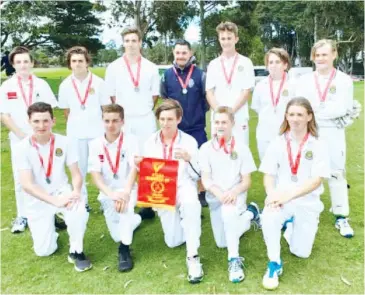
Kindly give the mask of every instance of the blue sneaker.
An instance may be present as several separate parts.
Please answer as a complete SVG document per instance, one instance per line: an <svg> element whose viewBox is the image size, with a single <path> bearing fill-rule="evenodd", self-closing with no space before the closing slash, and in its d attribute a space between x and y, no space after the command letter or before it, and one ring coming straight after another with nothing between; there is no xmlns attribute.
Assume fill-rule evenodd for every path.
<svg viewBox="0 0 365 295"><path fill-rule="evenodd" d="M252 202L247 206L247 210L253 213L254 216L251 222L255 229L261 229L261 222L260 211L259 207L256 203Z"/></svg>
<svg viewBox="0 0 365 295"><path fill-rule="evenodd" d="M277 262L270 261L268 264L268 267L266 272L263 278L263 282L262 283L264 288L268 290L272 290L276 289L279 285L279 277L283 272L282 262L281 260L279 265Z"/></svg>
<svg viewBox="0 0 365 295"><path fill-rule="evenodd" d="M228 263L229 264L228 268L229 274L229 280L234 283L238 283L242 281L244 279L243 264L243 260L245 260L241 257L237 257L235 258L231 258Z"/></svg>
<svg viewBox="0 0 365 295"><path fill-rule="evenodd" d="M294 216L291 217L285 221L282 227L282 230L285 232L287 228L288 224L291 224L289 223L293 224L294 220Z"/></svg>

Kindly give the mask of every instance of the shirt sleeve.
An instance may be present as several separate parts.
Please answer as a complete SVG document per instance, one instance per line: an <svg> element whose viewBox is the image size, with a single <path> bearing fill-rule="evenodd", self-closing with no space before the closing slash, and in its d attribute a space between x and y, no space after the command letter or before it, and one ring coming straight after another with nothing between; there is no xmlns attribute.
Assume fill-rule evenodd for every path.
<svg viewBox="0 0 365 295"><path fill-rule="evenodd" d="M190 176L193 180L198 180L200 177L200 170L198 162L198 145L195 139L193 139L190 145L189 149L189 153L191 157L191 159L189 163L188 164L188 172Z"/></svg>
<svg viewBox="0 0 365 295"><path fill-rule="evenodd" d="M279 155L278 145L279 143L278 138L272 141L269 145L265 153L265 155L260 165L259 170L261 172L269 175L276 176L278 171L278 164L277 160Z"/></svg>
<svg viewBox="0 0 365 295"><path fill-rule="evenodd" d="M47 82L43 80L42 81L42 93L43 91L42 96L42 100L43 98L44 102L49 103L52 107L53 108L58 107L58 102L51 88Z"/></svg>
<svg viewBox="0 0 365 295"><path fill-rule="evenodd" d="M15 152L17 156L15 158L15 166L18 171L23 170L32 170L32 167L29 158L29 148L31 148L32 147L25 142L31 140L27 137L17 144L14 151ZM26 147L28 147L28 151L27 149Z"/></svg>
<svg viewBox="0 0 365 295"><path fill-rule="evenodd" d="M78 145L77 141L69 138L67 138L67 149L66 160L66 164L67 166L71 166L73 164L78 162L79 161L78 154Z"/></svg>
<svg viewBox="0 0 365 295"><path fill-rule="evenodd" d="M96 139L88 143L89 147L88 167L88 172L100 172L102 171L101 160L99 156L100 154L100 150L98 147L98 142L100 142ZM102 155L101 155L102 157L104 156Z"/></svg>
<svg viewBox="0 0 365 295"><path fill-rule="evenodd" d="M115 79L115 75L113 69L113 63L110 63L106 69L105 74L106 96L116 96L116 90Z"/></svg>
<svg viewBox="0 0 365 295"><path fill-rule="evenodd" d="M157 66L155 66L153 67L152 80L152 95L155 96L159 96L160 94L160 79L159 72Z"/></svg>
<svg viewBox="0 0 365 295"><path fill-rule="evenodd" d="M136 156L140 156L140 150L138 142L137 137L136 137L129 135L130 137L129 147L127 156L128 158L128 162L131 168L135 166L134 157Z"/></svg>
<svg viewBox="0 0 365 295"><path fill-rule="evenodd" d="M252 154L250 150L247 146L244 145L240 150L240 153L242 150L242 158L240 171L241 175L249 174L255 171L257 171L257 168L254 161Z"/></svg>
<svg viewBox="0 0 365 295"><path fill-rule="evenodd" d="M255 85L255 77L253 64L251 60L247 58L247 61L244 70L244 78L242 82L242 90L245 90L253 88Z"/></svg>
<svg viewBox="0 0 365 295"><path fill-rule="evenodd" d="M259 85L258 83L254 89L252 97L251 109L252 109L257 113L259 113L260 109L260 95L261 91L260 90L261 86L260 82Z"/></svg>
<svg viewBox="0 0 365 295"><path fill-rule="evenodd" d="M104 80L101 80L99 86L99 94L98 92L99 102L101 106L102 106L106 105L111 104L110 96L106 94L108 93L108 92L106 88L106 84Z"/></svg>
<svg viewBox="0 0 365 295"><path fill-rule="evenodd" d="M313 164L311 168L311 175L314 177L330 178L330 161L329 156L328 147L325 142L319 139L317 142L317 151L313 156Z"/></svg>
<svg viewBox="0 0 365 295"><path fill-rule="evenodd" d="M207 70L206 79L206 91L214 89L216 86L216 82L217 80L215 76L214 67L214 63L212 60L209 65Z"/></svg>
<svg viewBox="0 0 365 295"><path fill-rule="evenodd" d="M59 88L58 103L59 101L59 108L64 109L66 109L70 108L68 101L68 97L67 90L65 86L65 79L61 84Z"/></svg>
<svg viewBox="0 0 365 295"><path fill-rule="evenodd" d="M3 82L2 86L1 84L0 87L0 113L6 114L9 113L8 106L8 100L6 87Z"/></svg>
<svg viewBox="0 0 365 295"><path fill-rule="evenodd" d="M211 173L212 170L209 161L208 148L208 144L210 143L204 143L201 147L198 153L199 161L199 165L201 172L204 172Z"/></svg>

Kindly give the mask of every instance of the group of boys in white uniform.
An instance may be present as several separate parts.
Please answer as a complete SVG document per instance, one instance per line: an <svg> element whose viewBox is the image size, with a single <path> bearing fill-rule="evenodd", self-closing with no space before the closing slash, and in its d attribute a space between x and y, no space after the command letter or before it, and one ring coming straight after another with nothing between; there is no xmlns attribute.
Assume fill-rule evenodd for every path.
<svg viewBox="0 0 365 295"><path fill-rule="evenodd" d="M254 85L254 75L252 63L248 58L238 54L235 49L238 38L237 25L226 21L216 27L223 54L210 63L207 74L207 99L212 109L212 139L203 145L199 152L194 138L178 130L177 126L183 115L181 107L175 100L167 100L154 112L162 130L157 131L153 111L158 95L159 81L157 67L140 55L141 36L138 30L128 29L122 34L126 53L107 68L105 82L87 70L90 61L86 49L82 47L70 48L66 59L73 73L62 82L59 93L59 107L64 108L67 121L67 138L50 132L54 122L52 108L58 105L47 84L30 73L32 61L29 52L23 48L10 59L17 73L1 85L2 121L11 131L10 137L18 214L23 226L27 216L37 256L51 255L57 248L53 217L59 210L64 214L70 237L70 254L68 258L79 272L90 269L92 264L83 252L82 242L88 217L85 177L88 170L100 191L99 197L111 236L119 244L119 271L132 270L133 264L129 249L134 231L141 222L141 215L133 213L136 200L135 181L142 156L179 160L177 200L176 210L156 209L161 221L166 244L171 248L186 243L188 275L189 282L198 284L203 278L203 271L198 252L201 230L201 208L197 195L197 181L200 177L206 190L214 238L218 247L228 247L229 281L238 282L244 280L243 259L239 254L239 238L250 228L251 222L260 224L259 207L254 203L246 205L247 191L251 184L250 173L257 170L248 146L248 96ZM311 55L317 70L294 82L287 79L289 57L283 49L271 49L264 58L270 75L256 86L251 107L260 115L256 134L261 164L259 170L265 174L264 183L267 196L262 216L262 228L270 262L262 282L266 289L275 289L282 271L282 262L280 256L280 233L283 226L292 253L300 257L310 256L318 226L319 214L324 209L319 197L323 191L322 178L329 178L332 211L336 216L336 227L345 238L354 235L346 217L349 213L347 186L344 176L345 164L345 145L344 128L338 130L333 120L344 115L352 106L352 82L348 76L333 68L333 62L336 57L336 47L328 40L321 40L314 45ZM65 163L70 168L73 188L68 185L64 170ZM21 157L15 158L16 144L24 138L18 146ZM322 137L324 142L331 145L331 152L321 143ZM26 108L38 100L33 108Z"/></svg>

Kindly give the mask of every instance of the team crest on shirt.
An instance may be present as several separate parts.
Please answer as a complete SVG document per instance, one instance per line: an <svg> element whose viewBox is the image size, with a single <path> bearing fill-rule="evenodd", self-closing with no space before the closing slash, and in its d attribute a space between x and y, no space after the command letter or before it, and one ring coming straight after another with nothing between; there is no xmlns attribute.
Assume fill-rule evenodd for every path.
<svg viewBox="0 0 365 295"><path fill-rule="evenodd" d="M57 157L61 157L63 154L63 150L60 148L56 148L55 153L55 154Z"/></svg>
<svg viewBox="0 0 365 295"><path fill-rule="evenodd" d="M288 96L289 94L288 90L286 89L284 89L282 93L282 96Z"/></svg>
<svg viewBox="0 0 365 295"><path fill-rule="evenodd" d="M312 160L313 158L313 152L309 150L310 151L306 151L305 156L306 159L308 160Z"/></svg>
<svg viewBox="0 0 365 295"><path fill-rule="evenodd" d="M329 91L331 94L335 94L336 92L336 86L335 85L331 85L330 89L329 87Z"/></svg>
<svg viewBox="0 0 365 295"><path fill-rule="evenodd" d="M93 87L92 86L89 90L89 94L91 95L95 94L95 91Z"/></svg>
<svg viewBox="0 0 365 295"><path fill-rule="evenodd" d="M189 88L192 88L193 87L195 83L193 79L191 78L188 83Z"/></svg>
<svg viewBox="0 0 365 295"><path fill-rule="evenodd" d="M241 65L238 66L238 71L241 72L244 70L244 67Z"/></svg>

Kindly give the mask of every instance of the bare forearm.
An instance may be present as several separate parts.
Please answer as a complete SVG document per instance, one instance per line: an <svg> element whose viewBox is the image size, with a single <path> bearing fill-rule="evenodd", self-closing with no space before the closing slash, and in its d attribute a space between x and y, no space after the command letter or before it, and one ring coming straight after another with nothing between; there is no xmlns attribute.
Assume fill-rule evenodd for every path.
<svg viewBox="0 0 365 295"><path fill-rule="evenodd" d="M9 114L2 114L1 119L2 123L12 132L20 139L25 137L26 135L26 133L25 133L17 126L12 118Z"/></svg>
<svg viewBox="0 0 365 295"><path fill-rule="evenodd" d="M48 203L52 205L54 205L53 200L54 202L54 197L53 197L46 192L43 188L33 183L27 183L23 185L22 186L23 190L32 196L38 199Z"/></svg>
<svg viewBox="0 0 365 295"><path fill-rule="evenodd" d="M209 90L206 92L206 96L208 103L212 110L213 110L217 109L219 105L216 99L214 94L214 90Z"/></svg>
<svg viewBox="0 0 365 295"><path fill-rule="evenodd" d="M264 177L264 185L267 196L268 195L275 189L275 183L276 185L275 177L271 175L265 174Z"/></svg>
<svg viewBox="0 0 365 295"><path fill-rule="evenodd" d="M92 178L94 183L101 192L107 196L110 196L112 192L113 192L111 188L106 185L103 178L100 173L96 172L91 172Z"/></svg>
<svg viewBox="0 0 365 295"><path fill-rule="evenodd" d="M82 184L83 184L83 180L81 174L79 174L77 175L72 177L72 185L74 190L78 192L81 192Z"/></svg>
<svg viewBox="0 0 365 295"><path fill-rule="evenodd" d="M292 190L292 199L295 199L303 196L309 193L310 193L320 186L322 182L322 178L320 177L315 177L317 178L312 178L307 180L300 186Z"/></svg>
<svg viewBox="0 0 365 295"><path fill-rule="evenodd" d="M138 172L136 168L134 167L133 167L128 176L127 181L125 187L125 191L130 193L136 180Z"/></svg>

